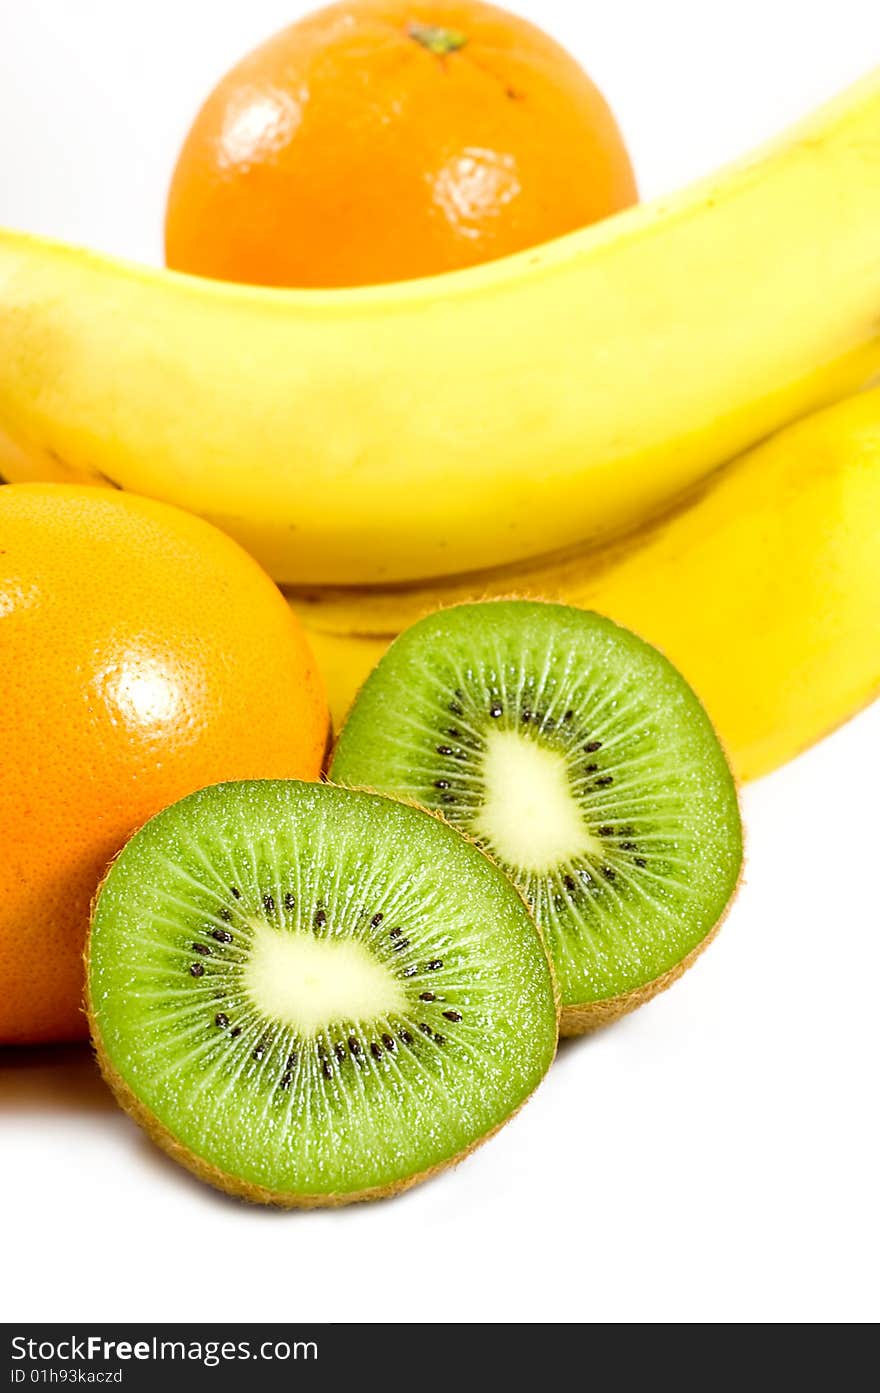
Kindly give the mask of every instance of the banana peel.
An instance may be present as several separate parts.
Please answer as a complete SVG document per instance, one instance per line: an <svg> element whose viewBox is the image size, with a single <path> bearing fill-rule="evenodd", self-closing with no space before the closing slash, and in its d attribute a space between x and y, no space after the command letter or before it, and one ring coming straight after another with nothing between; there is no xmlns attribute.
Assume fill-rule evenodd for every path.
<svg viewBox="0 0 880 1393"><path fill-rule="evenodd" d="M717 467L772 431L864 385L880 367L880 161L880 74L879 68L769 146L684 189L525 252L464 271L394 285L322 291L232 285L129 264L0 229L0 471L10 478L113 484L199 512L239 540L278 581L293 584L389 584L501 565L620 534L662 511Z"/></svg>
<svg viewBox="0 0 880 1393"><path fill-rule="evenodd" d="M717 474L688 504L659 522L613 546L435 585L378 590L332 589L289 595L290 602L306 627L328 684L336 723L340 722L359 686L396 633L436 607L501 594L557 600L606 613L660 647L690 681L706 705L741 780L755 779L789 760L869 703L880 691L880 387L809 417L745 454Z"/></svg>

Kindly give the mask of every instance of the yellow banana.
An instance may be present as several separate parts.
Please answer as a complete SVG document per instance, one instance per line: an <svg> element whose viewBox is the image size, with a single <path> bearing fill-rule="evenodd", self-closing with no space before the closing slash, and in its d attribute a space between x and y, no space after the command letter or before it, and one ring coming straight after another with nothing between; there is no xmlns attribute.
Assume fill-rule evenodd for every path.
<svg viewBox="0 0 880 1393"><path fill-rule="evenodd" d="M111 482L200 512L237 537L280 581L291 583L384 583L500 565L614 534L662 508L727 458L788 421L863 384L880 363L880 69L772 146L694 187L525 253L468 271L398 285L343 291L272 290L230 285L132 266L11 232L0 233L0 472L8 477Z"/></svg>
<svg viewBox="0 0 880 1393"><path fill-rule="evenodd" d="M357 689L394 634L438 605L500 594L543 597L597 610L627 625L664 650L702 696L741 779L751 779L780 765L838 725L880 693L880 391L877 387L794 425L727 467L686 507L623 543L567 560L479 577L453 585L373 592L331 591L291 600L307 628L330 689L338 724Z"/></svg>

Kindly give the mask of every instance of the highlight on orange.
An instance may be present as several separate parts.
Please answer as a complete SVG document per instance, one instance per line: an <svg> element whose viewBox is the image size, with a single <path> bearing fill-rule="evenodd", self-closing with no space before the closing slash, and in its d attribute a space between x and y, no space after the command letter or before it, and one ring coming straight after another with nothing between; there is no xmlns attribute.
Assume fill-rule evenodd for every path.
<svg viewBox="0 0 880 1393"><path fill-rule="evenodd" d="M165 806L204 785L231 779L274 777L318 778L328 736L328 713L323 688L303 633L276 586L242 549L211 525L167 505L102 488L53 484L25 484L0 487L0 667L3 673L0 730L0 1044L59 1041L85 1037L82 956L92 898L109 863L132 831Z"/></svg>
<svg viewBox="0 0 880 1393"><path fill-rule="evenodd" d="M249 54L221 80L207 99L186 138L171 182L166 215L166 260L171 268L224 280L307 287L350 286L401 280L472 266L540 243L603 218L637 201L637 190L627 150L608 104L577 61L537 27L494 6L469 0L355 0L319 10L280 32Z"/></svg>

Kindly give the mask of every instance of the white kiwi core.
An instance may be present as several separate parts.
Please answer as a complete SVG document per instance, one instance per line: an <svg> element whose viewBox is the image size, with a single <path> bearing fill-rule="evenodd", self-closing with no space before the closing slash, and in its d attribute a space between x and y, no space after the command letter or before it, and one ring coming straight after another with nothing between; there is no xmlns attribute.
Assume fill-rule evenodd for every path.
<svg viewBox="0 0 880 1393"><path fill-rule="evenodd" d="M244 986L254 1005L266 1015L292 1027L303 1036L310 1036L336 1020L353 1021L382 1017L405 1008L406 1000L401 982L363 944L351 939L319 938L306 931L281 930L255 919L249 959L244 974Z"/></svg>
<svg viewBox="0 0 880 1393"><path fill-rule="evenodd" d="M602 857L602 845L586 826L572 786L565 756L512 729L488 732L482 770L486 794L473 829L506 864L541 875L577 857L590 854Z"/></svg>

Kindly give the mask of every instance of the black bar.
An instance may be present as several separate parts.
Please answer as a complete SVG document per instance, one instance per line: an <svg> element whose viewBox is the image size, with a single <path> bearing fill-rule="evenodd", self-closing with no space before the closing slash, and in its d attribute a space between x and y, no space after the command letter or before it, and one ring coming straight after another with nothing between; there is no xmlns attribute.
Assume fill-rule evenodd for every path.
<svg viewBox="0 0 880 1393"><path fill-rule="evenodd" d="M233 1387L289 1391L298 1386L316 1388L343 1375L381 1367L379 1359L388 1349L388 1332L385 1327L320 1324L207 1324L106 1323L99 1321L87 1324L5 1323L3 1329L0 1392L41 1388L121 1388L131 1393L155 1393L156 1389L218 1390Z"/></svg>

